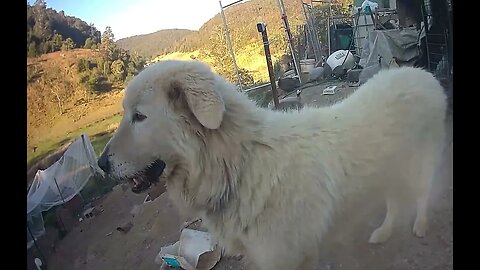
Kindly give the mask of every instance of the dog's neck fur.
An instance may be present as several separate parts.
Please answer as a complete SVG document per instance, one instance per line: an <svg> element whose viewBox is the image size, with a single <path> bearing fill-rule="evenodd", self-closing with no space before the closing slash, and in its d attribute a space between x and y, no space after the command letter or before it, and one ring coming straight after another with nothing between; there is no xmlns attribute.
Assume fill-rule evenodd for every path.
<svg viewBox="0 0 480 270"><path fill-rule="evenodd" d="M193 129L191 133L193 143L189 153L199 158L194 160L195 164L186 163L188 159L179 159L175 175L169 177L168 184L177 197L181 197L186 202L188 206L207 215L221 211L225 213L225 208L239 208L232 203L237 195L238 189L242 183L244 167L251 159L252 146L264 145L267 150L271 148L263 141L265 125L265 119L259 118L259 114L268 116L272 112L266 113L259 111L266 110L258 107L245 95L240 93L226 82L218 88L225 89L222 93L226 108L221 125L218 129L212 130L203 127L198 123L189 123Z"/></svg>

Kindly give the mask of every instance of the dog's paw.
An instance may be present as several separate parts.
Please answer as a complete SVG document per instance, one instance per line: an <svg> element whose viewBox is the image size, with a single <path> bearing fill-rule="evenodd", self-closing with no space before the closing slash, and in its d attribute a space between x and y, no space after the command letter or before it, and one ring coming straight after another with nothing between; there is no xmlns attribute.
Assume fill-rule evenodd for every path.
<svg viewBox="0 0 480 270"><path fill-rule="evenodd" d="M413 228L413 231L414 235L420 238L421 238L425 237L427 228L427 219L425 218L417 218L415 221Z"/></svg>
<svg viewBox="0 0 480 270"><path fill-rule="evenodd" d="M376 229L371 235L368 242L372 244L378 244L386 242L390 237L391 235L391 230L386 229L382 227L380 227Z"/></svg>

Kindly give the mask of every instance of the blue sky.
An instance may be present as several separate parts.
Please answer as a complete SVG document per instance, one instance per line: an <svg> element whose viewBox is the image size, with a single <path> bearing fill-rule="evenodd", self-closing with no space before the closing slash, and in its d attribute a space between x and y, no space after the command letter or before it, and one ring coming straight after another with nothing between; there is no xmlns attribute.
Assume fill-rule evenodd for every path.
<svg viewBox="0 0 480 270"><path fill-rule="evenodd" d="M151 33L162 29L181 28L195 30L199 29L201 25L220 11L218 0L107 0L46 0L47 6L52 8L58 11L63 10L66 15L75 16L89 23L93 23L102 33L106 26L111 26L116 39L142 34ZM225 5L235 0L225 0L221 3ZM28 1L31 5L35 0Z"/></svg>

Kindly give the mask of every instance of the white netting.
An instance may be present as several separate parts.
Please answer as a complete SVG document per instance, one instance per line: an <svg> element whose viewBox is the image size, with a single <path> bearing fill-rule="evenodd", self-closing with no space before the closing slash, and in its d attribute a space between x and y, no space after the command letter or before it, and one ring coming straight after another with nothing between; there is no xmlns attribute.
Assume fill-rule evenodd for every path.
<svg viewBox="0 0 480 270"><path fill-rule="evenodd" d="M82 134L80 138L70 145L62 157L50 167L44 170L38 170L27 195L27 249L31 247L33 243L33 239L28 231L28 227L36 239L42 235L45 231L42 212L68 201L77 195L91 178L93 177L95 172L103 175L103 171L98 166L96 162L97 158L89 139L86 134Z"/></svg>

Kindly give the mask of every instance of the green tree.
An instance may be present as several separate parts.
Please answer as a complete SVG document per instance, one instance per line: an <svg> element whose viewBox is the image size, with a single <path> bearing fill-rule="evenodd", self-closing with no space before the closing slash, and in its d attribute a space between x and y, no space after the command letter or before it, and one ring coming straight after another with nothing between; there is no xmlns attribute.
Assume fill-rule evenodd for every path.
<svg viewBox="0 0 480 270"><path fill-rule="evenodd" d="M92 37L88 37L85 41L84 48L87 49L92 49L92 47L94 44L94 39Z"/></svg>
<svg viewBox="0 0 480 270"><path fill-rule="evenodd" d="M87 69L79 74L79 81L86 86L87 89L93 92L106 91L110 88L108 83L105 82L105 78L102 74L100 70L97 68L90 69L92 70Z"/></svg>
<svg viewBox="0 0 480 270"><path fill-rule="evenodd" d="M105 62L103 58L97 58L96 61L96 66L98 67L99 71L100 72L105 75L104 70L104 62Z"/></svg>
<svg viewBox="0 0 480 270"><path fill-rule="evenodd" d="M327 31L326 27L329 15L330 9L328 4L322 4L314 5L313 12L313 16L314 16L317 27L316 31L321 43L325 44L324 48L328 48ZM353 1L345 0L332 0L331 12L333 16L350 17L350 10L349 5L353 4ZM350 19L342 19L346 22L350 22Z"/></svg>
<svg viewBox="0 0 480 270"><path fill-rule="evenodd" d="M62 51L68 51L73 49L74 47L75 49L75 45L72 39L70 38L68 38L63 42L62 47Z"/></svg>
<svg viewBox="0 0 480 270"><path fill-rule="evenodd" d="M125 79L124 84L124 86L127 86L128 82L131 81L134 77L134 75L128 74Z"/></svg>
<svg viewBox="0 0 480 270"><path fill-rule="evenodd" d="M99 49L103 56L106 60L114 61L114 55L116 47L116 46L114 42L114 35L112 30L110 26L107 26L106 29L101 37L101 43Z"/></svg>
<svg viewBox="0 0 480 270"><path fill-rule="evenodd" d="M44 0L36 0L34 4L34 6L41 8L46 8L46 1Z"/></svg>
<svg viewBox="0 0 480 270"><path fill-rule="evenodd" d="M28 48L27 53L29 57L36 57L38 53L37 52L36 46L35 42L33 42L29 44Z"/></svg>
<svg viewBox="0 0 480 270"><path fill-rule="evenodd" d="M223 76L231 82L236 84L237 82L234 65L231 56L227 47L226 38L224 30L222 26L217 26L212 33L210 37L210 46L206 50L201 52L199 58L204 59L209 58L213 60L213 66L216 72ZM249 72L244 69L239 67L239 71L240 83L244 86L249 86L254 84L253 78Z"/></svg>
<svg viewBox="0 0 480 270"><path fill-rule="evenodd" d="M227 46L224 30L222 26L217 26L212 32L209 38L210 43L207 49L201 51L200 56L201 59L212 59L213 63L212 64L216 72L223 76L231 82L236 82L233 61L229 53Z"/></svg>
<svg viewBox="0 0 480 270"><path fill-rule="evenodd" d="M134 54L129 56L129 73L135 75L144 68L145 64L145 59L138 54L139 53L134 52ZM130 64L131 62L131 66Z"/></svg>
<svg viewBox="0 0 480 270"><path fill-rule="evenodd" d="M63 43L63 39L62 35L55 33L52 38L51 43L51 50L52 52L59 51L62 47Z"/></svg>
<svg viewBox="0 0 480 270"><path fill-rule="evenodd" d="M129 75L133 75L137 74L137 69L134 63L135 62L129 62L127 66L127 76Z"/></svg>
<svg viewBox="0 0 480 270"><path fill-rule="evenodd" d="M76 64L78 74L86 71L90 69L90 64L89 60L85 59L86 58L82 58L78 60Z"/></svg>
<svg viewBox="0 0 480 270"><path fill-rule="evenodd" d="M103 63L103 68L102 70L104 75L107 77L110 75L111 75L111 67L112 61L108 60L104 60Z"/></svg>
<svg viewBox="0 0 480 270"><path fill-rule="evenodd" d="M255 83L253 76L251 75L249 71L243 68L239 68L239 74L241 83L243 88L253 86Z"/></svg>
<svg viewBox="0 0 480 270"><path fill-rule="evenodd" d="M98 78L95 74L95 73L92 72L88 79L86 83L87 83L87 87L92 91L98 91L100 84L99 76Z"/></svg>
<svg viewBox="0 0 480 270"><path fill-rule="evenodd" d="M125 64L122 60L118 59L114 61L113 61L111 65L111 71L117 81L122 82L125 80L126 72Z"/></svg>
<svg viewBox="0 0 480 270"><path fill-rule="evenodd" d="M51 46L49 42L48 41L46 42L40 43L38 47L39 47L39 52L43 54L44 53L49 53L51 50Z"/></svg>

